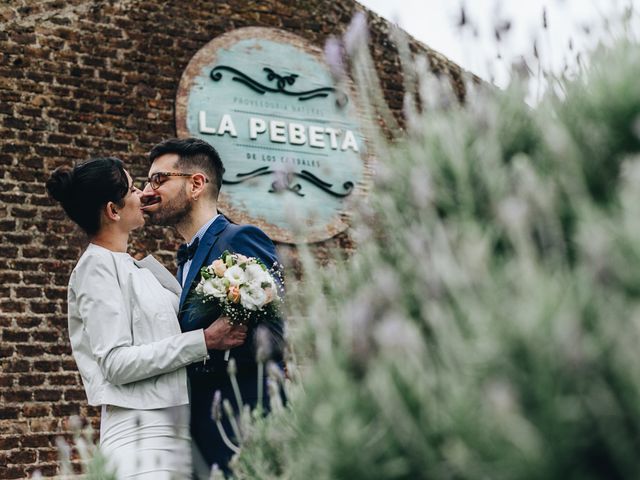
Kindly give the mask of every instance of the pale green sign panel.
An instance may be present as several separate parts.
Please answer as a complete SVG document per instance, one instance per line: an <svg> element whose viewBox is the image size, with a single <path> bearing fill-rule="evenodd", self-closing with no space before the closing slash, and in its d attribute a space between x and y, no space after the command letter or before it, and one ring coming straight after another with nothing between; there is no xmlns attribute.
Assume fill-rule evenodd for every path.
<svg viewBox="0 0 640 480"><path fill-rule="evenodd" d="M312 242L330 238L347 227L344 219L351 200L362 191L366 171L367 145L359 123L359 114L354 96L346 87L336 88L319 50L298 37L279 30L259 28L243 28L217 37L198 52L190 62L181 79L176 106L177 131L180 136L192 136L204 139L217 149L226 167L219 208L235 222L258 224L277 241L290 242L299 240Z"/></svg>

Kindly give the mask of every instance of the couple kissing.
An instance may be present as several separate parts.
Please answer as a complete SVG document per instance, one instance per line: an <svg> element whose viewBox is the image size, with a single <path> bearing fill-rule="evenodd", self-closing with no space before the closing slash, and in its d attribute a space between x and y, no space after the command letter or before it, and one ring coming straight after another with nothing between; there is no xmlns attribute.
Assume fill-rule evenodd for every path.
<svg viewBox="0 0 640 480"><path fill-rule="evenodd" d="M226 473L233 452L226 446L211 417L211 404L217 391L237 409L232 383L227 371L230 357L236 364L236 378L244 404L256 407L258 397L255 327L230 323L222 312L204 312L189 303L189 296L200 280L200 270L220 258L224 251L255 258L269 269L277 263L276 247L266 234L255 226L233 224L216 210L225 167L214 147L198 138L164 140L150 151L148 179L142 188L137 188L121 160L111 157L96 158L72 167L58 167L47 181L48 192L87 235L90 242L71 273L68 290L68 325L72 349L90 405L101 406L100 448L119 478L190 478L202 476L208 478L208 470L215 464ZM176 278L151 256L137 261L126 252L130 233L146 224L174 227L186 242L179 248ZM267 323L271 353L276 364L282 367L283 319L278 316Z"/></svg>

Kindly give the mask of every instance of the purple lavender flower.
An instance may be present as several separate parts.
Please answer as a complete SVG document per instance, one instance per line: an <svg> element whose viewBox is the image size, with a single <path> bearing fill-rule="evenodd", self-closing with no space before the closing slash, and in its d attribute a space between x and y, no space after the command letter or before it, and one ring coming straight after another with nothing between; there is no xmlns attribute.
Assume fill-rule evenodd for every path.
<svg viewBox="0 0 640 480"><path fill-rule="evenodd" d="M353 55L357 49L363 46L366 47L368 40L367 18L364 12L359 11L354 16L343 38L345 49L348 55Z"/></svg>
<svg viewBox="0 0 640 480"><path fill-rule="evenodd" d="M327 40L324 47L324 55L334 82L338 82L342 79L346 77L346 71L343 59L343 47L340 42L340 40L333 36L330 36Z"/></svg>

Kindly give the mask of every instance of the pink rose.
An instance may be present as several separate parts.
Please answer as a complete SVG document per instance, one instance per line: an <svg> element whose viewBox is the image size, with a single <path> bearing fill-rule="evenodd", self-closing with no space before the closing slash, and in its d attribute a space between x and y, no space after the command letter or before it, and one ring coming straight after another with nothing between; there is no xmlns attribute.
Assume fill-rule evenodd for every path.
<svg viewBox="0 0 640 480"><path fill-rule="evenodd" d="M226 264L220 259L216 259L212 264L214 272L217 277L223 277L224 274L227 268Z"/></svg>
<svg viewBox="0 0 640 480"><path fill-rule="evenodd" d="M230 285L227 297L232 303L239 303L240 299L240 290L239 286L235 285Z"/></svg>
<svg viewBox="0 0 640 480"><path fill-rule="evenodd" d="M264 289L264 291L266 296L266 300L265 304L267 304L273 301L274 297L274 292L272 288L270 287L268 287Z"/></svg>

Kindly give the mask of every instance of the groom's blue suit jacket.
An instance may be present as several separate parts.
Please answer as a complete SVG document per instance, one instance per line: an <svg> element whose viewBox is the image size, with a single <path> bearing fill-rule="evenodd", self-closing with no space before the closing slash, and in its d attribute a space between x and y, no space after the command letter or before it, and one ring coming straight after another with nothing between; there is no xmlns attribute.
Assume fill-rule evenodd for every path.
<svg viewBox="0 0 640 480"><path fill-rule="evenodd" d="M226 249L231 253L238 253L259 259L270 269L277 260L277 256L274 244L263 231L252 225L239 225L230 223L223 215L219 215L203 236L194 256L185 282L180 300L180 311L179 318L182 331L189 331L208 327L220 314L206 315L191 306L189 301L192 291L200 280L200 268L209 265L220 256ZM256 363L254 334L256 328L250 328L247 335L247 339L242 346L232 349L230 355L234 358L240 370L247 370L255 367ZM274 318L265 323L271 333L272 351L278 361L283 343L283 323L281 318ZM224 360L224 351L214 350L209 352L210 359L205 368L210 371L226 372L227 364ZM181 267L177 274L178 280L183 276Z"/></svg>
<svg viewBox="0 0 640 480"><path fill-rule="evenodd" d="M277 260L275 246L263 231L254 226L233 224L221 215L210 226L200 241L184 284L181 298L179 318L183 332L208 327L220 314L204 315L189 305L190 293L200 279L200 270L202 266L209 265L225 251L258 258L270 269ZM189 366L191 402L191 432L193 440L203 458L209 466L216 464L224 471L228 473L228 463L233 453L226 445L211 417L212 400L216 391L220 391L223 399L228 399L237 412L237 407L231 381L227 372L228 363L224 361L224 351L209 351L210 359L204 366L201 362ZM255 408L259 400L256 352L254 340L255 328L250 328L245 342L242 346L232 349L230 354L236 361L238 368L236 378L244 404ZM281 361L283 338L283 322L281 318L273 318L265 323L269 328L272 345L273 360ZM232 434L228 419L224 415L222 423L228 435ZM263 406L267 409L269 404L263 396ZM267 392L266 381L263 377L263 391ZM183 271L178 269L178 279L182 277Z"/></svg>

